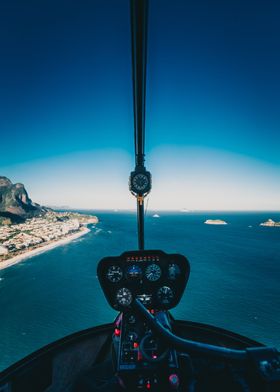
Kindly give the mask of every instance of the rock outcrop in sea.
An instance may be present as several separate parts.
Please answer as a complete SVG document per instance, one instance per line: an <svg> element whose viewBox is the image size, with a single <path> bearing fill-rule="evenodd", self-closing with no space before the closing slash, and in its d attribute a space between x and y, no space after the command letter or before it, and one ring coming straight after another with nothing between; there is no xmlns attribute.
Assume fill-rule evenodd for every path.
<svg viewBox="0 0 280 392"><path fill-rule="evenodd" d="M280 222L275 222L274 220L270 219L269 218L266 222L260 223L260 226L276 227L280 227Z"/></svg>
<svg viewBox="0 0 280 392"><path fill-rule="evenodd" d="M25 220L25 219L44 215L49 209L38 204L33 202L29 197L24 185L20 183L13 184L9 178L0 175L0 224L2 223L6 224L13 223L19 223Z"/></svg>
<svg viewBox="0 0 280 392"><path fill-rule="evenodd" d="M227 225L227 222L224 221L219 219L214 220L210 219L209 219L204 222L205 224L218 225Z"/></svg>

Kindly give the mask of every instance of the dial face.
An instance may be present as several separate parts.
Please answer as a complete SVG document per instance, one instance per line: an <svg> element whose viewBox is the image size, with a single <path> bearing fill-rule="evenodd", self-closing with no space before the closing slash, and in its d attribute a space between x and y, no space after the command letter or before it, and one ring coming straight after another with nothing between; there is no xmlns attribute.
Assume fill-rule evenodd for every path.
<svg viewBox="0 0 280 392"><path fill-rule="evenodd" d="M146 268L145 275L146 277L149 281L154 282L160 279L162 272L160 267L156 264L151 264Z"/></svg>
<svg viewBox="0 0 280 392"><path fill-rule="evenodd" d="M106 276L109 281L113 283L117 283L118 282L122 279L123 275L122 269L119 266L113 265L111 266L110 266L106 274Z"/></svg>
<svg viewBox="0 0 280 392"><path fill-rule="evenodd" d="M169 279L174 281L175 280L176 280L179 275L180 275L181 271L178 265L174 263L170 263L172 264L169 264L168 269L168 277Z"/></svg>
<svg viewBox="0 0 280 392"><path fill-rule="evenodd" d="M141 191L145 190L149 183L148 177L144 174L138 173L140 174L137 174L133 177L132 182L133 185L136 190Z"/></svg>
<svg viewBox="0 0 280 392"><path fill-rule="evenodd" d="M116 300L119 305L124 306L128 306L131 304L133 297L132 299L132 294L130 290L126 288L122 288L118 290L116 294Z"/></svg>
<svg viewBox="0 0 280 392"><path fill-rule="evenodd" d="M127 272L127 278L130 279L134 280L139 279L142 277L142 269L137 265L132 265L128 267Z"/></svg>
<svg viewBox="0 0 280 392"><path fill-rule="evenodd" d="M162 286L157 292L157 297L160 303L164 305L169 305L172 301L174 297L174 294L171 288L167 286Z"/></svg>

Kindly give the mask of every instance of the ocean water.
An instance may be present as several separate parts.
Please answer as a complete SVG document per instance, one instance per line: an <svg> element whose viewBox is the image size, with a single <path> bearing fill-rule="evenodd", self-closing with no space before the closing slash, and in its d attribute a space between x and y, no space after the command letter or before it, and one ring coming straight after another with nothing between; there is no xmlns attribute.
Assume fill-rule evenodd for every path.
<svg viewBox="0 0 280 392"><path fill-rule="evenodd" d="M267 344L280 347L280 228L260 227L259 223L271 218L280 221L280 213L159 213L161 218L153 218L151 212L146 215L146 248L183 253L188 257L191 265L191 273L188 285L181 302L172 312L175 317L206 323L229 329ZM135 213L111 212L99 212L100 223L91 229L90 233L68 244L34 257L0 272L0 370L46 344L73 332L113 320L116 314L108 305L99 286L96 274L96 266L100 258L109 255L117 255L126 250L137 249L136 224ZM229 224L225 226L204 225L204 220L218 218L226 220Z"/></svg>

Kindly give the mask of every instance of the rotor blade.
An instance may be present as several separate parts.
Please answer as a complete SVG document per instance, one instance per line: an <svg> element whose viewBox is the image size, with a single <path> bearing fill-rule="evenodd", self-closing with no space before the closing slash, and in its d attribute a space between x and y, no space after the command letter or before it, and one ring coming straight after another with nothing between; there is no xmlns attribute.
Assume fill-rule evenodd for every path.
<svg viewBox="0 0 280 392"><path fill-rule="evenodd" d="M135 162L136 166L144 166L145 125L145 113L146 91L146 74L147 52L147 37L148 15L148 0L131 0L131 21L132 43L132 60L133 82L134 115L135 148Z"/></svg>

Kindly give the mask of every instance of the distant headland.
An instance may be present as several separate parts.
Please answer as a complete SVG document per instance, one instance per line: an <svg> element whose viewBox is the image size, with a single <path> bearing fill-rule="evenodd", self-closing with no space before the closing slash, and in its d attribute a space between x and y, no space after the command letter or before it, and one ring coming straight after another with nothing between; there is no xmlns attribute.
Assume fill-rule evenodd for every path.
<svg viewBox="0 0 280 392"><path fill-rule="evenodd" d="M6 177L0 176L0 269L6 268L23 260L24 259L66 243L83 235L90 231L86 226L89 224L95 224L99 222L97 216L83 214L69 211L65 212L58 212L51 209L32 202L23 184L14 184Z"/></svg>
<svg viewBox="0 0 280 392"><path fill-rule="evenodd" d="M227 225L227 222L224 221L219 219L211 220L213 219L209 219L204 222L205 224L214 225Z"/></svg>

